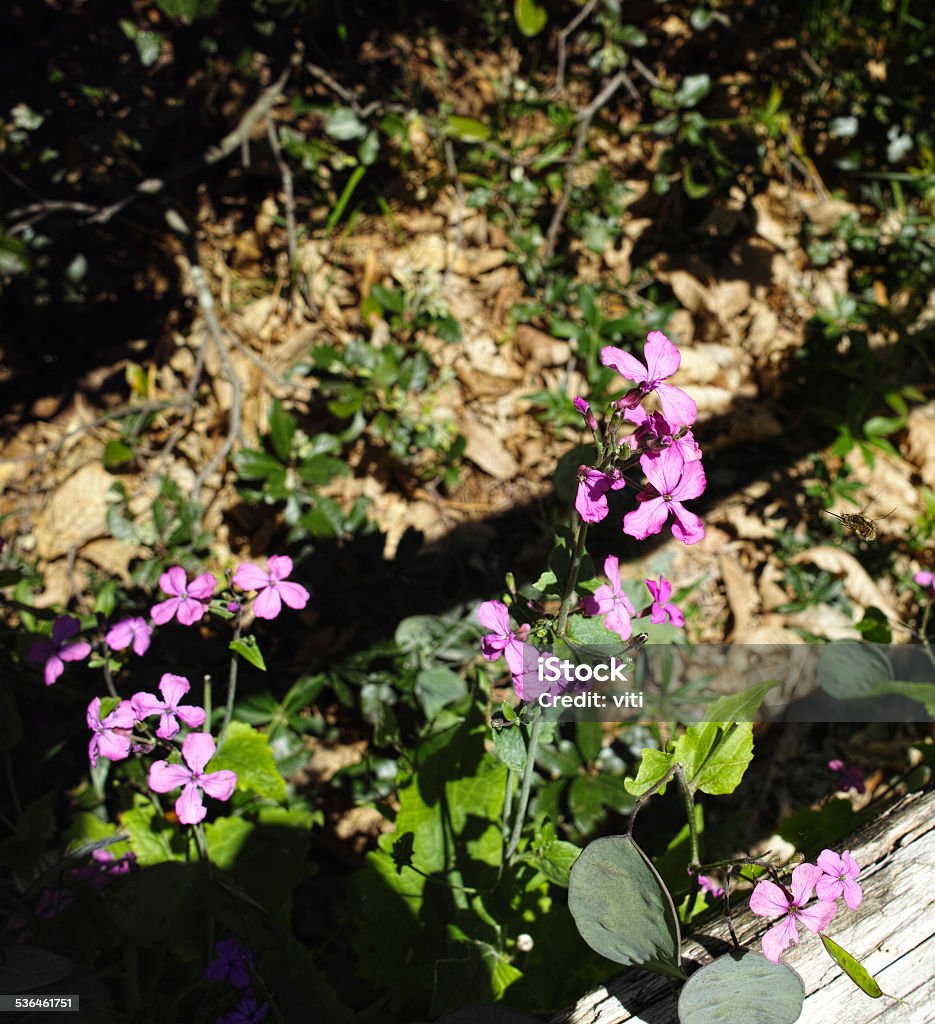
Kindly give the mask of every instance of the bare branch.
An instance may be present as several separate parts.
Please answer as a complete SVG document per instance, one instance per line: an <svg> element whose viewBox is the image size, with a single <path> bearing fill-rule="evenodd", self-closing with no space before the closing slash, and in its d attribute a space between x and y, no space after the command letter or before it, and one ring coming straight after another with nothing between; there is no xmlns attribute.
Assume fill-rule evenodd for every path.
<svg viewBox="0 0 935 1024"><path fill-rule="evenodd" d="M564 81L567 57L566 48L568 38L573 34L584 20L590 15L601 0L589 0L559 34L556 80L554 88L555 93L560 93L564 88Z"/></svg>

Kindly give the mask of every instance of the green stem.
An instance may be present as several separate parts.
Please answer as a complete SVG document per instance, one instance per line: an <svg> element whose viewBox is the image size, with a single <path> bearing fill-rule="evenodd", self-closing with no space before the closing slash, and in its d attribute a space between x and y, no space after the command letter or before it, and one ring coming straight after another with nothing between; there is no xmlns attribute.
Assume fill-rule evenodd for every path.
<svg viewBox="0 0 935 1024"><path fill-rule="evenodd" d="M690 843L691 866L693 877L696 877L700 864L700 856L699 841L695 811L694 795L687 782L683 766L678 764L677 771L677 778L689 827Z"/></svg>
<svg viewBox="0 0 935 1024"><path fill-rule="evenodd" d="M557 622L556 631L558 637L564 636L571 607L574 597L580 569L588 527L586 523L580 519L577 512L573 512L573 521L576 531L572 559Z"/></svg>
<svg viewBox="0 0 935 1024"><path fill-rule="evenodd" d="M206 673L203 678L203 705L206 713L206 717L203 726L203 732L210 732L211 727L212 705L212 682L211 675Z"/></svg>
<svg viewBox="0 0 935 1024"><path fill-rule="evenodd" d="M533 723L527 749L527 758L523 776L519 802L510 841L505 854L505 864L509 865L518 847L529 801L533 777L535 773L535 761L543 719L541 713Z"/></svg>
<svg viewBox="0 0 935 1024"><path fill-rule="evenodd" d="M223 722L219 737L219 746L222 744L233 714L237 686L238 666L238 655L232 651L230 663L227 697ZM239 616L234 632L233 642L239 640L241 636L241 622Z"/></svg>

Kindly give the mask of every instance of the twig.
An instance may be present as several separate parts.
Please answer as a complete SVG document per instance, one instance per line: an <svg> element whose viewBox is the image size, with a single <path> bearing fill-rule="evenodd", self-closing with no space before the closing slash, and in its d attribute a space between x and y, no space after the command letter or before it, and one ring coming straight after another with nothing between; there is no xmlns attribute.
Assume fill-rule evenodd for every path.
<svg viewBox="0 0 935 1024"><path fill-rule="evenodd" d="M302 391L311 396L315 389L309 385L298 382L289 381L271 367L257 354L231 332L228 336L231 343L237 350L247 358L266 376L276 385L286 391Z"/></svg>
<svg viewBox="0 0 935 1024"><path fill-rule="evenodd" d="M639 58L631 56L631 62L635 70L648 81L651 86L655 88L662 88L663 86L660 80Z"/></svg>
<svg viewBox="0 0 935 1024"><path fill-rule="evenodd" d="M562 193L547 231L544 258L547 262L554 254L558 236L566 214L573 185L574 172L584 148L589 130L596 114L608 101L628 77L624 71L620 71L610 80L588 106L580 110L576 116L579 124L576 140L567 162Z"/></svg>
<svg viewBox="0 0 935 1024"><path fill-rule="evenodd" d="M158 477L165 462L174 449L186 428L187 417L191 414L194 408L198 385L204 369L207 348L202 343L198 348L198 352L182 406L182 416L170 433L169 437L154 461L153 468L147 476L146 482Z"/></svg>
<svg viewBox="0 0 935 1024"><path fill-rule="evenodd" d="M214 298L200 262L192 233L183 219L173 208L166 208L165 219L168 226L180 239L191 279L196 291L197 300L205 322L207 336L213 344L232 390L232 397L227 436L216 453L197 475L192 486L192 498L200 505L200 495L206 480L228 456L241 433L243 385L231 361L224 333L218 319Z"/></svg>
<svg viewBox="0 0 935 1024"><path fill-rule="evenodd" d="M392 108L376 100L372 101L365 106L361 106L355 94L350 90L343 86L323 68L309 61L305 61L305 69L345 102L360 120L366 120L374 114Z"/></svg>
<svg viewBox="0 0 935 1024"><path fill-rule="evenodd" d="M446 261L446 266L443 283L447 284L453 265L463 248L464 240L464 232L463 228L465 199L463 185L458 174L453 145L451 139L446 139L444 143L444 150L448 172L454 186L456 204L455 215L455 248L451 258Z"/></svg>
<svg viewBox="0 0 935 1024"><path fill-rule="evenodd" d="M294 185L291 169L283 157L277 129L272 117L267 113L266 120L267 137L281 178L284 200L291 287L289 302L291 307L293 290L297 288L309 311L317 317L319 310L308 291L307 283L299 265L297 249L297 236L295 210Z"/></svg>
<svg viewBox="0 0 935 1024"><path fill-rule="evenodd" d="M559 34L556 79L554 93L560 93L564 88L564 80L567 56L566 51L567 40L576 30L583 21L590 15L601 0L589 0Z"/></svg>

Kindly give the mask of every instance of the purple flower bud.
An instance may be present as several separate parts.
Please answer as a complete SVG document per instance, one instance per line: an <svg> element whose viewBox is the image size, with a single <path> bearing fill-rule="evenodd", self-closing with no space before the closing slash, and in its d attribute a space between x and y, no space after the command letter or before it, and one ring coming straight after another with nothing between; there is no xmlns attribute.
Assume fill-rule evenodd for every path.
<svg viewBox="0 0 935 1024"><path fill-rule="evenodd" d="M597 431L598 427L597 421L588 402L583 397L579 396L574 399L573 403L576 409L584 418L586 426L592 431Z"/></svg>

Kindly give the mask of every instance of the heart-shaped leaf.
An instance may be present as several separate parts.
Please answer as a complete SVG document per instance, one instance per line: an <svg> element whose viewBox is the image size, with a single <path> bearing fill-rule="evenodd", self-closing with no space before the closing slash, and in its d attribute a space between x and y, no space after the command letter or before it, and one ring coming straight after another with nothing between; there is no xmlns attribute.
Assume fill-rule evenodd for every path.
<svg viewBox="0 0 935 1024"><path fill-rule="evenodd" d="M679 1024L794 1024L801 1014L805 996L805 988L801 978L789 966L773 963L759 954L746 950L720 957L691 976L681 992L678 1003Z"/></svg>
<svg viewBox="0 0 935 1024"><path fill-rule="evenodd" d="M592 949L611 960L626 966L641 966L675 978L684 978L680 965L680 936L677 918L671 896L650 861L635 843L626 835L598 839L588 845L572 867L569 882L568 904L582 938Z"/></svg>

